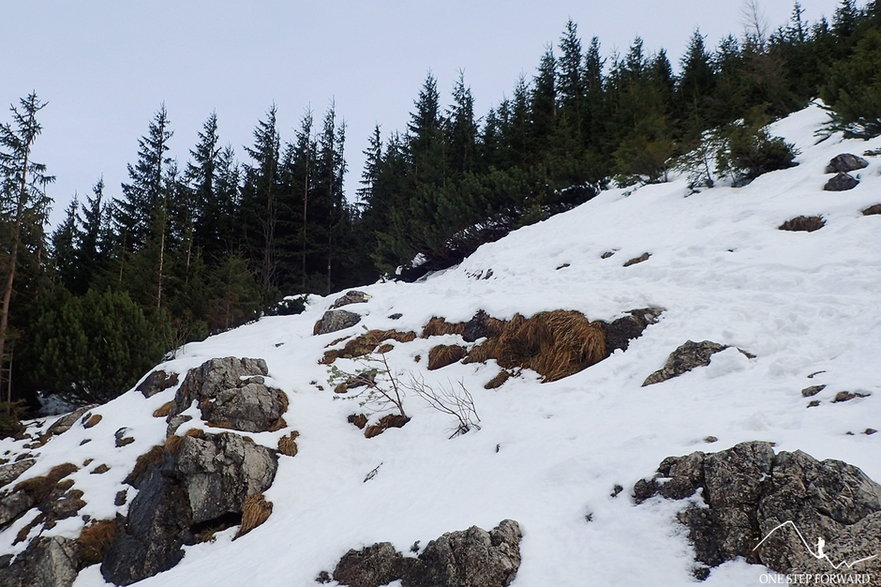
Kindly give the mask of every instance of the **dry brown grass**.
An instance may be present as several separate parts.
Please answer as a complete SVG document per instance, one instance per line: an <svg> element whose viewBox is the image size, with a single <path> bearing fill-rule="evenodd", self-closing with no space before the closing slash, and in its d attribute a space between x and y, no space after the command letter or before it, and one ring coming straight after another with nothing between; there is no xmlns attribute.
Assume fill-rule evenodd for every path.
<svg viewBox="0 0 881 587"><path fill-rule="evenodd" d="M490 338L482 344L473 348L464 362L483 362L494 358L500 366L506 369L529 368L539 373L546 382L555 381L580 371L606 358L607 354L605 335L601 325L592 323L580 312L565 310L557 310L549 312L541 312L528 319L519 314L504 324L498 336Z"/></svg>
<svg viewBox="0 0 881 587"><path fill-rule="evenodd" d="M22 491L28 494L38 504L44 502L49 496L53 489L59 486L59 482L65 477L78 470L77 466L71 463L64 463L54 467L44 476L33 477L20 482L14 487L13 492Z"/></svg>
<svg viewBox="0 0 881 587"><path fill-rule="evenodd" d="M103 562L104 557L109 546L115 537L117 532L117 523L113 520L100 520L92 523L84 528L76 541L76 545L84 567Z"/></svg>
<svg viewBox="0 0 881 587"><path fill-rule="evenodd" d="M90 470L90 474L103 474L110 470L109 466L105 464L101 464L91 471Z"/></svg>
<svg viewBox="0 0 881 587"><path fill-rule="evenodd" d="M271 514L273 509L273 503L266 501L263 493L258 493L247 496L242 506L242 522L239 531L234 538L239 538L265 522Z"/></svg>
<svg viewBox="0 0 881 587"><path fill-rule="evenodd" d="M399 414L388 414L380 419L377 424L366 427L364 431L364 436L369 439L379 435L389 428L401 428L410 421L410 418Z"/></svg>
<svg viewBox="0 0 881 587"><path fill-rule="evenodd" d="M131 472L124 478L124 483L134 486L138 478L152 465L161 461L165 453L165 446L161 445L157 445L152 447L149 451L137 457L135 464Z"/></svg>
<svg viewBox="0 0 881 587"><path fill-rule="evenodd" d="M173 400L164 404L155 410L152 415L158 418L163 418L168 416L174 404Z"/></svg>
<svg viewBox="0 0 881 587"><path fill-rule="evenodd" d="M414 341L416 337L416 332L401 332L393 329L391 330L371 330L363 334L349 340L342 349L334 349L326 351L323 357L319 362L322 364L330 364L339 358L353 358L366 355L375 351L380 344L388 340L392 340L403 343Z"/></svg>
<svg viewBox="0 0 881 587"><path fill-rule="evenodd" d="M462 322L456 323L448 323L443 317L432 317L423 328L421 335L422 338L427 338L431 336L447 335L449 334L462 335L465 329L466 323Z"/></svg>
<svg viewBox="0 0 881 587"><path fill-rule="evenodd" d="M510 372L503 370L500 372L484 385L484 389L495 389L501 387L510 377Z"/></svg>
<svg viewBox="0 0 881 587"><path fill-rule="evenodd" d="M867 216L870 215L877 215L881 214L881 204L876 204L862 210L862 214Z"/></svg>
<svg viewBox="0 0 881 587"><path fill-rule="evenodd" d="M287 436L279 437L277 448L279 453L291 457L297 456L298 448L296 441L299 435L299 431L293 431Z"/></svg>
<svg viewBox="0 0 881 587"><path fill-rule="evenodd" d="M89 417L83 423L83 427L87 429L91 428L98 424L102 419L102 415L98 414L94 414Z"/></svg>
<svg viewBox="0 0 881 587"><path fill-rule="evenodd" d="M430 349L428 356L428 369L433 370L445 367L459 361L466 356L467 352L466 348L460 345L438 345Z"/></svg>
<svg viewBox="0 0 881 587"><path fill-rule="evenodd" d="M288 425L283 417L279 417L276 421L273 422L267 431L270 432L274 432L282 429L287 427Z"/></svg>
<svg viewBox="0 0 881 587"><path fill-rule="evenodd" d="M799 216L788 220L781 224L778 228L785 231L798 231L811 232L821 229L825 224L825 220L820 216Z"/></svg>
<svg viewBox="0 0 881 587"><path fill-rule="evenodd" d="M392 344L388 343L384 343L377 348L377 352L381 354L385 354L389 352L395 348Z"/></svg>

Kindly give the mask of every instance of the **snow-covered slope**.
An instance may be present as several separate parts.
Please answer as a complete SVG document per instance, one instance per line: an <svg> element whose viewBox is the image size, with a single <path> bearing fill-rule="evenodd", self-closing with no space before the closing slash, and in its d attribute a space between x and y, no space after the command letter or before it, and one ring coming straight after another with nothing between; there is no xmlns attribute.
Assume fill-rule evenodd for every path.
<svg viewBox="0 0 881 587"><path fill-rule="evenodd" d="M881 216L863 216L861 210L881 202L881 159L870 157L857 188L842 193L823 192L826 164L836 154L881 147L881 141L846 141L836 136L816 145L814 133L826 115L814 105L775 124L771 130L799 147L798 167L761 176L745 188L718 187L690 195L683 179L637 189L606 191L584 205L484 246L459 266L415 284L381 283L364 288L371 301L346 308L364 315L361 324L343 332L313 337L312 327L336 296L313 299L303 315L269 318L184 348L162 368L182 374L212 357L235 356L265 358L272 383L289 394L288 429L248 435L270 448L293 429L299 431L297 457L281 459L277 476L265 497L275 504L269 520L235 542L232 528L212 542L189 547L179 566L144 581L143 585L217 585L308 586L351 548L388 540L405 553L411 544L474 525L489 529L507 517L523 527L522 562L514 586L621 585L682 585L692 583L693 557L684 529L674 521L680 503L654 500L636 507L628 495L635 481L651 475L665 456L723 449L746 440L773 441L779 451L800 449L819 459L836 458L856 465L877 481L881 480L881 434L865 435L866 428L881 428L881 254ZM482 428L448 440L455 422L411 394L404 402L412 421L369 440L345 418L363 409L333 393L327 366L317 363L330 341L368 329L420 330L433 315L466 322L479 308L498 318L557 309L579 310L592 320L611 320L648 305L666 308L662 318L623 352L573 376L547 384L528 371L492 391L482 387L499 370L493 365L457 363L436 371L426 371L427 353L434 344L462 342L455 334L399 344L387 355L392 370L403 379L414 373L436 387L463 384L473 393ZM151 413L174 397L174 387L148 399L134 391L92 411L104 418L89 430L78 425L34 451L38 463L21 478L42 474L58 463L94 461L71 476L87 504L79 513L108 520L127 508L114 506L114 496L137 456L165 440L166 422ZM657 385L641 387L648 374L662 367L669 353L688 340L710 340L751 352L753 360L732 348L714 355L710 365ZM712 571L707 587L754 585L765 568L736 560ZM800 215L823 215L827 224L815 233L778 231L781 222ZM0 553L21 552L27 544L12 541L33 516L25 516L0 535ZM43 534L77 537L83 520L74 516ZM81 572L76 586L105 585L96 565ZM136 442L116 448L113 434L123 426ZM870 396L832 404L835 393L846 390ZM828 386L815 397L803 398L801 389L818 383ZM5 440L0 451L23 452L22 443ZM649 260L625 268L624 261L651 252ZM105 474L89 473L99 463L111 467ZM195 419L177 432L194 426L210 429ZM611 498L615 484L625 491Z"/></svg>

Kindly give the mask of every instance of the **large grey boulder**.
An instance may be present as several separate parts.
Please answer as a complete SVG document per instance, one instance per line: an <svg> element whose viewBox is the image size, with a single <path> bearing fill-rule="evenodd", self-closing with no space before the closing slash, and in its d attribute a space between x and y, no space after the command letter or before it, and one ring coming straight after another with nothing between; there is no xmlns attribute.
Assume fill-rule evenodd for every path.
<svg viewBox="0 0 881 587"><path fill-rule="evenodd" d="M336 309L326 311L318 322L314 326L313 331L313 335L321 335L330 333L345 329L355 325L362 319L359 314L345 310L340 310Z"/></svg>
<svg viewBox="0 0 881 587"><path fill-rule="evenodd" d="M637 503L656 495L672 499L682 499L700 493L706 506L690 505L678 515L678 520L687 527L697 560L711 568L740 556L753 563L760 563L780 573L832 573L844 561L851 563L881 553L881 488L856 467L837 460L819 461L800 451L774 453L771 443L750 441L711 455L698 452L682 457L671 457L663 460L654 479L640 481L633 488ZM880 556L854 565L853 573L881 573ZM822 552L828 558L817 558L820 540L825 541Z"/></svg>
<svg viewBox="0 0 881 587"><path fill-rule="evenodd" d="M10 565L0 570L0 584L4 587L68 587L73 585L82 564L75 541L62 537L37 537L29 545L25 551L18 555Z"/></svg>
<svg viewBox="0 0 881 587"><path fill-rule="evenodd" d="M106 554L101 570L105 579L116 584L128 585L173 567L183 558L182 545L196 543L196 536L202 529L231 527L240 523L245 499L270 487L277 471L277 457L274 452L242 436L230 432L214 435L186 436L166 446L157 459L131 482L140 491L131 502L127 518L120 519L118 531Z"/></svg>
<svg viewBox="0 0 881 587"><path fill-rule="evenodd" d="M447 533L429 543L417 558L403 556L388 543L378 543L359 550L351 550L341 558L333 573L333 579L341 585L352 587L378 587L399 579L403 587L505 587L514 580L521 562L519 545L522 535L518 523L512 520L505 520L489 532L475 526L466 530Z"/></svg>
<svg viewBox="0 0 881 587"><path fill-rule="evenodd" d="M665 381L690 371L697 367L709 365L711 356L729 347L710 341L696 342L689 340L672 352L669 356L663 368L649 375L644 382L643 386L649 385Z"/></svg>
<svg viewBox="0 0 881 587"><path fill-rule="evenodd" d="M831 159L825 170L826 173L845 173L858 170L867 167L869 164L867 160L854 154L846 153L842 153Z"/></svg>
<svg viewBox="0 0 881 587"><path fill-rule="evenodd" d="M197 401L203 418L213 426L229 428L249 432L260 432L280 427L282 416L288 408L288 399L282 390L264 385L264 377L269 372L263 359L226 357L211 359L195 369L190 370L177 392L166 422L180 424L179 414L189 408L193 401Z"/></svg>
<svg viewBox="0 0 881 587"><path fill-rule="evenodd" d="M841 191L847 191L852 189L859 185L859 180L848 173L844 172L838 172L835 176L828 180L823 189L826 191L840 192Z"/></svg>

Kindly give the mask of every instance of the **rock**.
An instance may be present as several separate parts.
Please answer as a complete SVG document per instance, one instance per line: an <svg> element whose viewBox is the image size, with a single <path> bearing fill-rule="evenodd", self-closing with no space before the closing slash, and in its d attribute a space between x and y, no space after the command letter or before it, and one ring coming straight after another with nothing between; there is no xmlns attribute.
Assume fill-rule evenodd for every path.
<svg viewBox="0 0 881 587"><path fill-rule="evenodd" d="M521 562L519 543L522 537L518 522L504 519L496 528L489 532L475 526L463 531L448 533L429 543L418 559L422 564L413 566L403 582L403 586L472 587L501 587L509 585L515 577Z"/></svg>
<svg viewBox="0 0 881 587"><path fill-rule="evenodd" d="M635 257L630 259L623 264L623 267L628 267L640 263L647 261L651 255L650 253L646 252L639 256L640 257Z"/></svg>
<svg viewBox="0 0 881 587"><path fill-rule="evenodd" d="M0 528L5 528L5 526L16 519L36 504L36 500L28 493L24 491L15 491L0 498Z"/></svg>
<svg viewBox="0 0 881 587"><path fill-rule="evenodd" d="M649 375L642 385L645 386L665 381L692 370L697 367L709 365L712 355L728 348L727 346L710 341L704 341L697 343L689 340L672 352L669 356L663 368Z"/></svg>
<svg viewBox="0 0 881 587"><path fill-rule="evenodd" d="M826 191L834 191L832 192L846 191L854 188L859 184L859 180L845 172L839 172L825 184L823 189Z"/></svg>
<svg viewBox="0 0 881 587"><path fill-rule="evenodd" d="M195 535L205 528L230 527L241 523L242 506L248 496L265 491L272 484L277 468L277 457L274 452L240 435L228 433L214 435L186 436L167 446L160 456L132 482L140 491L131 502L127 518L120 520L120 528L110 545L101 568L104 578L112 583L126 585L154 575L175 566L183 556L182 545L195 543Z"/></svg>
<svg viewBox="0 0 881 587"><path fill-rule="evenodd" d="M179 380L177 372L170 374L163 370L155 370L148 375L135 389L140 392L147 398L157 394L178 384Z"/></svg>
<svg viewBox="0 0 881 587"><path fill-rule="evenodd" d="M669 457L662 462L654 479L640 481L633 488L637 503L657 494L672 499L682 499L699 493L707 507L692 505L676 516L687 528L698 561L713 567L738 557L767 566L778 573L821 573L830 571L829 562L853 561L875 554L881 534L881 488L855 467L836 460L818 461L800 451L774 453L770 442L748 442L711 455L698 452L682 457ZM804 546L796 528L813 548L820 537L825 539L829 561L818 561ZM866 561L859 569L860 573L881 571L881 560Z"/></svg>
<svg viewBox="0 0 881 587"><path fill-rule="evenodd" d="M316 324L313 329L313 335L321 335L330 333L345 329L355 325L361 320L361 315L345 310L328 310Z"/></svg>
<svg viewBox="0 0 881 587"><path fill-rule="evenodd" d="M465 323L462 338L467 342L474 342L479 339L498 336L499 332L500 321L491 317L483 310L479 310L469 321Z"/></svg>
<svg viewBox="0 0 881 587"><path fill-rule="evenodd" d="M400 580L402 587L506 587L514 580L521 562L519 544L522 536L517 522L505 519L496 528L489 532L475 526L463 531L447 533L429 543L417 558L405 557L388 543L378 543L357 551L351 550L340 560L333 573L333 579L342 585L353 587L376 587Z"/></svg>
<svg viewBox="0 0 881 587"><path fill-rule="evenodd" d="M835 397L832 401L832 403L840 403L849 401L853 399L860 398L864 398L869 396L871 394L862 393L858 392L842 391L837 393Z"/></svg>
<svg viewBox="0 0 881 587"><path fill-rule="evenodd" d="M79 571L81 561L75 540L54 536L49 538L43 537L34 539L23 553L19 554L10 565L0 570L0 585L8 586L47 587L68 587L73 585Z"/></svg>
<svg viewBox="0 0 881 587"><path fill-rule="evenodd" d="M97 407L97 404L88 404L90 405L83 406L61 417L57 420L47 429L46 434L49 435L58 435L63 433L70 429L81 417L94 407Z"/></svg>
<svg viewBox="0 0 881 587"><path fill-rule="evenodd" d="M404 557L400 552L396 551L391 543L381 542L364 548L360 550L349 550L340 560L333 572L333 579L342 585L346 585L350 587L378 587L399 579L402 574L401 563Z"/></svg>
<svg viewBox="0 0 881 587"><path fill-rule="evenodd" d="M24 460L2 465L0 465L0 488L4 487L16 479L28 469L37 461L29 458Z"/></svg>
<svg viewBox="0 0 881 587"><path fill-rule="evenodd" d="M825 173L846 173L864 168L869 165L868 161L856 155L848 153L844 153L836 156L831 160L825 169Z"/></svg>
<svg viewBox="0 0 881 587"><path fill-rule="evenodd" d="M658 306L630 311L629 315L618 319L604 326L606 339L607 351L610 354L616 350L627 350L630 340L640 337L647 326L655 324L664 310Z"/></svg>
<svg viewBox="0 0 881 587"><path fill-rule="evenodd" d="M824 389L826 388L826 385L815 385L802 389L801 393L803 397L811 397L816 395Z"/></svg>
<svg viewBox="0 0 881 587"><path fill-rule="evenodd" d="M334 309L350 304L361 303L365 303L371 299L371 296L361 291L353 290L336 299L330 307Z"/></svg>
<svg viewBox="0 0 881 587"><path fill-rule="evenodd" d="M287 397L281 390L265 386L263 377L268 373L265 361L258 359L228 357L211 359L195 369L189 371L177 393L167 420L171 434L181 424L179 415L197 401L203 418L211 425L250 432L267 431L276 428L282 423L281 418L289 406Z"/></svg>

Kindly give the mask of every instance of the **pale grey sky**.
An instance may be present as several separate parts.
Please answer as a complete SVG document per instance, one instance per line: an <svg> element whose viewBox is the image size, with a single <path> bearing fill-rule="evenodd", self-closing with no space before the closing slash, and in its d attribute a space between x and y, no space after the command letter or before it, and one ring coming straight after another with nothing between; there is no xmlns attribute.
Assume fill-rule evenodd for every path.
<svg viewBox="0 0 881 587"><path fill-rule="evenodd" d="M350 198L360 174L367 137L376 123L386 132L404 127L418 91L429 69L437 76L444 104L449 101L449 90L461 68L475 98L479 116L511 90L521 72L530 78L547 43L556 46L568 17L575 20L585 45L594 34L600 38L604 55L626 50L635 36L641 36L649 53L664 47L676 65L692 32L699 27L712 47L726 34L743 31L742 0L597 1L527 0L370 1L198 0L46 0L38 2L4 2L0 23L0 120L8 121L8 105L34 89L49 105L40 116L44 127L35 154L58 179L49 191L56 201L52 218L59 219L72 194L88 195L95 180L104 174L107 196L118 196L128 163L136 159L137 141L163 101L173 126L172 153L183 166L204 120L213 109L218 115L222 142L233 145L243 160L242 145L250 145L253 127L274 101L283 138L289 140L308 106L319 121L332 99L348 126L346 153L350 168L347 183ZM794 6L791 0L759 0L769 27L785 24ZM800 0L810 21L832 14L839 0Z"/></svg>

